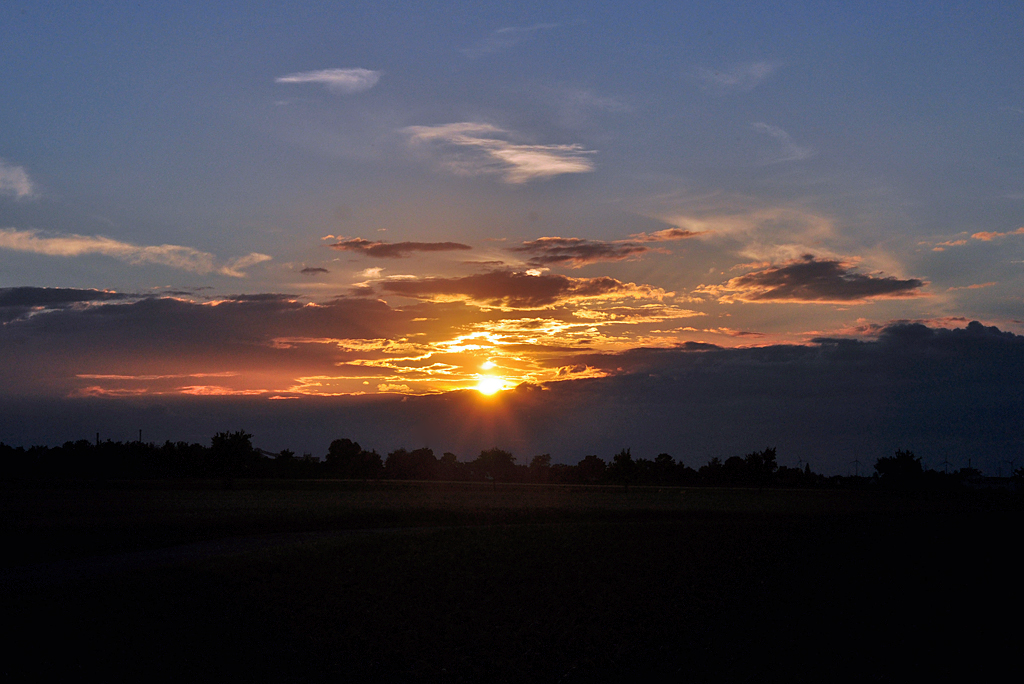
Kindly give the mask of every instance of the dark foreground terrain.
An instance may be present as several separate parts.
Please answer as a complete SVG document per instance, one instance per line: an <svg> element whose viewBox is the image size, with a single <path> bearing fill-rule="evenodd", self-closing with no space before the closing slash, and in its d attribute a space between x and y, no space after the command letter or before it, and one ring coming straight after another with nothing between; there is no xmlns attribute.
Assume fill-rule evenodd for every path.
<svg viewBox="0 0 1024 684"><path fill-rule="evenodd" d="M895 681L944 672L991 680L1007 665L1017 672L1022 600L1018 556L1022 515L1012 495L904 495L887 492L608 488L322 481L306 483L215 482L2 489L3 566L0 570L4 623L15 631L4 640L0 671L7 680L37 680L93 674L102 679L305 681L620 681L637 674L649 681L748 680L770 675L801 681L836 680Z"/></svg>

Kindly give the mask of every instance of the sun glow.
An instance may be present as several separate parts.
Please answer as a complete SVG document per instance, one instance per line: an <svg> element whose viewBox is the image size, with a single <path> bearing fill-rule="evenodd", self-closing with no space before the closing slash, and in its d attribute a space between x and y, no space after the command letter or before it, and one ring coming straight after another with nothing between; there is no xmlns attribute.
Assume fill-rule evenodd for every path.
<svg viewBox="0 0 1024 684"><path fill-rule="evenodd" d="M485 395L491 395L503 389L505 385L505 381L501 378L493 376L478 376L478 382L475 389Z"/></svg>

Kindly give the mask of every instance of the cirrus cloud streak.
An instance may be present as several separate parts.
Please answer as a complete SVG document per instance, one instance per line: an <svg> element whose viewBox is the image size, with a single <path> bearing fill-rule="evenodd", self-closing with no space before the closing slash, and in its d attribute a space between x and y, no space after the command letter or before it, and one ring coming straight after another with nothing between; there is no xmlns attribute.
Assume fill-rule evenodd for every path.
<svg viewBox="0 0 1024 684"><path fill-rule="evenodd" d="M368 90L377 84L382 72L361 68L333 68L294 73L275 78L275 82L286 84L303 84L307 83L322 84L329 90L338 94L352 94Z"/></svg>
<svg viewBox="0 0 1024 684"><path fill-rule="evenodd" d="M270 256L254 252L247 255L220 262L212 254L184 246L167 244L151 246L137 245L100 236L86 236L74 234L62 234L49 237L41 236L38 230L0 229L0 249L51 256L74 257L96 254L112 257L134 265L157 264L202 274L215 273L240 278L245 277L244 269L270 259Z"/></svg>
<svg viewBox="0 0 1024 684"><path fill-rule="evenodd" d="M410 126L402 129L412 143L419 145L431 144L442 157L442 166L459 175L489 174L500 175L506 183L519 184L565 174L593 172L595 166L589 157L594 151L584 149L579 144L529 144L513 142L503 139L512 135L509 131L486 123L472 122L459 122L432 126Z"/></svg>

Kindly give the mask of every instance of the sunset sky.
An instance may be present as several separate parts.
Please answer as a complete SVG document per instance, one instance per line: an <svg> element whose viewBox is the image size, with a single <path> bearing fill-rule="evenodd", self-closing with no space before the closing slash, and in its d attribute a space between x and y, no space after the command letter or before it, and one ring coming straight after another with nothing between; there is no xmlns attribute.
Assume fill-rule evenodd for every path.
<svg viewBox="0 0 1024 684"><path fill-rule="evenodd" d="M152 439L190 438L210 415L266 422L243 425L270 449L297 445L320 453L333 437L350 436L384 450L435 438L434 450L487 448L486 438L510 440L522 462L548 442L567 463L606 443L604 458L630 444L698 462L779 444L780 462L817 455L824 471L844 472L850 459L914 446L966 460L971 449L1019 453L1024 306L1024 5L1018 2L964 3L709 3L387 3L360 3L89 3L7 2L0 13L0 383L9 406L46 405L56 418L0 420L0 442L91 438L97 405L122 407L130 439L144 409L173 405L176 418L150 430ZM883 400L864 387L844 396L839 377L881 377L894 362L840 369L839 347L865 353L926 335L935 343L931 357L920 345L900 370L922 367L918 385L947 383L927 361L948 341L949 371L1000 358L968 392L957 378L942 410L998 440L984 445L945 422L958 446L946 454L927 440L928 389L903 435L894 425L830 458L816 441L785 446L810 418L798 412L784 434L779 426L797 377L813 377L837 409L814 419L823 437L850 417L850 405ZM766 410L733 441L729 400L688 397L686 420L665 402L718 384L709 351L732 382L744 361L786 355L793 372L751 371L749 404ZM619 431L566 435L556 421L585 405L588 417L621 416L620 409L577 402L575 392L615 391L640 378L662 378L657 390L632 390L639 421ZM424 407L447 397L493 426L504 409L518 416L499 430L445 443L444 422ZM515 387L536 392L527 413L555 422L542 429L507 405ZM295 416L345 415L358 417L299 428ZM889 399L907 387L886 375L875 388ZM972 420L963 417L982 395L995 402ZM870 432L878 417L844 427L852 435ZM396 428L394 407L403 400L404 424ZM310 394L337 397L336 411Z"/></svg>

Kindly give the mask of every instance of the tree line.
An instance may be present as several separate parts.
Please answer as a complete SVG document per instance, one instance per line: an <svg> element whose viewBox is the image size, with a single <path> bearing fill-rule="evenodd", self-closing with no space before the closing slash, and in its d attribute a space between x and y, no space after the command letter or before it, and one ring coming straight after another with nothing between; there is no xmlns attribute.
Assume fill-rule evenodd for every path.
<svg viewBox="0 0 1024 684"><path fill-rule="evenodd" d="M40 480L246 478L405 480L583 485L650 486L736 486L781 487L862 486L872 483L896 489L957 488L982 473L968 467L949 474L925 469L911 451L900 451L877 460L873 478L828 477L812 472L809 463L798 469L778 465L775 447L721 460L717 456L695 470L664 452L651 459L635 458L627 447L607 461L596 455L587 455L575 465L553 463L550 454L535 455L526 463L519 463L511 453L498 447L481 451L473 460L460 460L449 451L437 456L431 448L398 449L383 456L347 438L333 440L324 458L296 454L286 449L274 454L253 447L250 433L240 431L215 433L209 445L168 441L161 445L139 441L125 442L79 440L56 447L34 446L28 449L0 444L3 479L36 481ZM1024 477L1023 469L1017 471L1016 479Z"/></svg>

